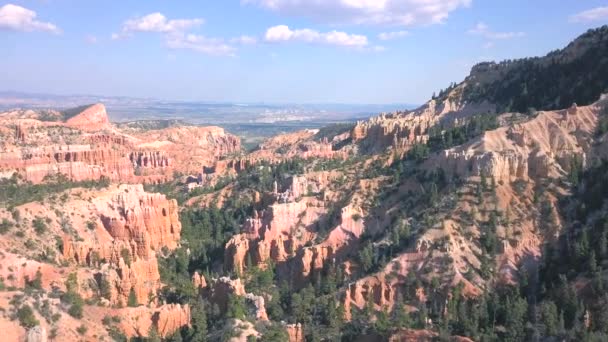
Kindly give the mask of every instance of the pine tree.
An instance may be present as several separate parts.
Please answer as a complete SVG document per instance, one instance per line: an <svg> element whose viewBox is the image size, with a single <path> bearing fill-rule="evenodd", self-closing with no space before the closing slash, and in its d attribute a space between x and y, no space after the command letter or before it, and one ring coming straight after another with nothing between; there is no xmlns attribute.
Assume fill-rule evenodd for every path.
<svg viewBox="0 0 608 342"><path fill-rule="evenodd" d="M161 342L161 339L155 326L153 325L151 325L149 329L147 341L150 342Z"/></svg>
<svg viewBox="0 0 608 342"><path fill-rule="evenodd" d="M429 201L432 206L436 205L439 199L437 184L434 182L433 181L430 185L429 196Z"/></svg>
<svg viewBox="0 0 608 342"><path fill-rule="evenodd" d="M131 288L129 293L127 305L130 307L136 307L139 305L137 297L135 292L133 288Z"/></svg>
<svg viewBox="0 0 608 342"><path fill-rule="evenodd" d="M604 230L601 235L598 244L599 242L599 254L601 259L605 259L608 255L608 232L605 227Z"/></svg>
<svg viewBox="0 0 608 342"><path fill-rule="evenodd" d="M245 307L244 298L241 296L230 294L228 300L228 305L226 316L230 318L240 319L244 319L246 315L246 311Z"/></svg>
<svg viewBox="0 0 608 342"><path fill-rule="evenodd" d="M198 300L192 307L191 314L191 327L188 332L188 341L197 342L207 342L207 318L204 306L202 300Z"/></svg>
<svg viewBox="0 0 608 342"><path fill-rule="evenodd" d="M597 263L595 251L592 250L590 253L588 260L588 266L589 270L592 275L596 273L597 271Z"/></svg>

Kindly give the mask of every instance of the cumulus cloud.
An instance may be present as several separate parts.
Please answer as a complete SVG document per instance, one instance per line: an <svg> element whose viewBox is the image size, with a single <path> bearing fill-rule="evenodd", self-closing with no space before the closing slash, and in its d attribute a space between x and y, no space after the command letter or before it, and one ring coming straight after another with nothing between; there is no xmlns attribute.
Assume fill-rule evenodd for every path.
<svg viewBox="0 0 608 342"><path fill-rule="evenodd" d="M406 36L409 35L409 31L396 31L392 32L385 32L381 33L378 35L378 39L385 41L401 38Z"/></svg>
<svg viewBox="0 0 608 342"><path fill-rule="evenodd" d="M140 17L133 18L128 20L123 23L121 33L112 33L112 39L114 40L124 38L129 36L136 32L148 32L170 34L174 34L187 31L192 28L197 27L203 24L204 20L200 18L186 19L167 19L162 13L156 12Z"/></svg>
<svg viewBox="0 0 608 342"><path fill-rule="evenodd" d="M469 34L478 35L490 40L501 40L508 39L525 36L525 32L495 32L490 29L484 22L480 22L473 28L468 31Z"/></svg>
<svg viewBox="0 0 608 342"><path fill-rule="evenodd" d="M62 31L55 25L49 22L45 22L36 20L37 14L33 11L23 7L12 4L6 4L0 8L0 29L25 32L40 31L58 34Z"/></svg>
<svg viewBox="0 0 608 342"><path fill-rule="evenodd" d="M605 19L608 19L608 6L603 7L599 7L584 11L571 16L570 15L569 21L575 23L580 23L597 21Z"/></svg>
<svg viewBox="0 0 608 342"><path fill-rule="evenodd" d="M473 0L315 0L311 1L297 0L241 0L245 4L253 4L286 15L303 16L330 23L346 23L380 25L421 25L442 23L448 17L449 13L461 8L469 6Z"/></svg>
<svg viewBox="0 0 608 342"><path fill-rule="evenodd" d="M230 40L230 43L221 38L213 38L198 34L188 33L189 30L196 28L204 23L203 18L183 19L169 19L161 13L157 12L140 17L133 18L128 20L123 23L120 33L115 33L110 37L114 40L126 38L131 36L137 32L148 32L160 34L163 37L165 45L170 49L178 50L179 49L190 50L214 56L234 56L237 49L229 43L247 45L255 43L255 38L247 36L243 36Z"/></svg>
<svg viewBox="0 0 608 342"><path fill-rule="evenodd" d="M300 42L321 44L361 48L368 45L368 40L366 36L362 35L350 34L340 31L320 32L316 30L306 28L293 30L285 25L278 25L267 29L265 36L265 41L274 43L295 41Z"/></svg>
<svg viewBox="0 0 608 342"><path fill-rule="evenodd" d="M167 33L184 31L203 24L204 20L200 18L188 19L178 19L168 20L163 14L156 12L142 17L130 19L125 22L123 26L123 31L132 32L150 32Z"/></svg>
<svg viewBox="0 0 608 342"><path fill-rule="evenodd" d="M171 49L186 49L210 55L219 56L235 56L236 50L234 47L226 43L223 39L217 38L211 38L200 35L192 34L181 35L180 33L176 35L171 35L166 41L167 46Z"/></svg>

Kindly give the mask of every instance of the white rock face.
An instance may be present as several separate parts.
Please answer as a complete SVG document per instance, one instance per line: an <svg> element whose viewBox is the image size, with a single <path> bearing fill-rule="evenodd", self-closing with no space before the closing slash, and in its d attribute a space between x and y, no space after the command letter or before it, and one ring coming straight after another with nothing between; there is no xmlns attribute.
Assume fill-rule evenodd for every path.
<svg viewBox="0 0 608 342"><path fill-rule="evenodd" d="M28 331L27 338L27 342L47 342L47 333L45 328L41 326L35 326Z"/></svg>

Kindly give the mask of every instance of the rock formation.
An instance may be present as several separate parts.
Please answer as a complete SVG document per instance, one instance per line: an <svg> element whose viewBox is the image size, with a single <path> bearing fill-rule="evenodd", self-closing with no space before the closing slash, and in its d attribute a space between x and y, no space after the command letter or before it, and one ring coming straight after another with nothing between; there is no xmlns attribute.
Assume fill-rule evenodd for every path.
<svg viewBox="0 0 608 342"><path fill-rule="evenodd" d="M82 112L71 118L66 121L67 126L79 129L86 131L98 131L109 128L110 122L106 112L106 107L102 104L96 104L86 108Z"/></svg>
<svg viewBox="0 0 608 342"><path fill-rule="evenodd" d="M191 318L190 308L187 304L183 306L179 304L164 305L152 310L143 306L135 308L125 308L120 311L121 316L120 327L127 337L148 337L152 327L155 329L160 337L164 338L172 334L181 327L189 325Z"/></svg>
<svg viewBox="0 0 608 342"><path fill-rule="evenodd" d="M545 178L555 178L569 171L575 156L579 156L583 163L587 158L586 153L592 151L592 143L596 128L598 115L605 101L601 101L592 105L584 107L573 107L565 110L540 112L536 117L525 122L487 132L480 138L464 145L447 150L432 158L426 164L428 169L441 168L448 173L464 178L471 176L479 176L482 172L487 177L500 181L509 182L516 179L523 180Z"/></svg>
<svg viewBox="0 0 608 342"><path fill-rule="evenodd" d="M93 201L92 205L104 228L95 236L94 241L75 241L73 237L65 235L63 239L63 257L82 265L93 266L102 265L99 275L101 283L109 287L107 292L110 302L125 305L131 291L134 291L139 303L146 304L161 286L156 254L162 248L175 249L179 243L181 227L178 217L177 204L175 200L167 200L164 195L146 193L141 185L121 185L105 195L97 196Z"/></svg>
<svg viewBox="0 0 608 342"><path fill-rule="evenodd" d="M175 171L186 173L199 173L206 167L211 167L222 157L240 150L240 141L237 137L227 134L220 127L172 127L161 130L137 132L123 132L110 125L104 105L98 104L88 108L64 122L58 121L40 121L42 115L30 114L0 113L0 117L7 119L0 125L0 134L2 138L0 146L0 176L5 175L9 177L14 173L21 175L23 179L35 183L42 183L46 177L62 174L73 181L98 180L103 177L112 181L135 183L155 183L169 181Z"/></svg>
<svg viewBox="0 0 608 342"><path fill-rule="evenodd" d="M305 340L303 329L302 325L300 323L296 324L289 324L285 326L288 333L289 338L289 342L304 342Z"/></svg>
<svg viewBox="0 0 608 342"><path fill-rule="evenodd" d="M29 330L27 334L27 342L47 342L48 338L47 337L47 333L45 328L38 325L30 329Z"/></svg>
<svg viewBox="0 0 608 342"><path fill-rule="evenodd" d="M392 113L385 113L365 121L359 121L351 132L352 141L363 147L365 152L380 152L389 147L398 150L408 150L413 144L425 142L428 138L428 129L441 122L445 126L453 125L467 116L494 111L494 107L488 103L474 104L466 104L461 101L461 94L464 83L452 91L445 100L432 100L414 111L403 111Z"/></svg>
<svg viewBox="0 0 608 342"><path fill-rule="evenodd" d="M221 312L226 312L228 308L228 301L230 296L232 295L244 297L249 308L252 316L261 321L268 321L265 305L265 297L246 292L240 278L235 279L231 279L227 277L219 277L221 278L211 280L209 285L200 289L201 294L213 304L218 306ZM198 276L194 281L195 287L198 282Z"/></svg>

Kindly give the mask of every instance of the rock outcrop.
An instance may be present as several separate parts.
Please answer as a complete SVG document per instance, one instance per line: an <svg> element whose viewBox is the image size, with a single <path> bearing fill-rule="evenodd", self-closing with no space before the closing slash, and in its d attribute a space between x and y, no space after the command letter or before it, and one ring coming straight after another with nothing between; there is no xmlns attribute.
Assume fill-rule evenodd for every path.
<svg viewBox="0 0 608 342"><path fill-rule="evenodd" d="M66 123L67 126L79 129L86 131L98 131L109 128L110 122L106 110L105 106L102 104L96 104L86 108L80 113L67 120Z"/></svg>
<svg viewBox="0 0 608 342"><path fill-rule="evenodd" d="M145 193L142 185L121 185L113 190L92 200L93 209L103 226L103 230L97 230L93 241L78 241L66 234L63 239L63 257L81 265L92 266L102 266L99 274L100 282L107 288L106 294L111 303L126 305L130 292L134 292L139 303L146 305L160 287L160 278L156 256L156 252L163 248L174 249L178 246L181 229L176 201L166 199L165 195Z"/></svg>
<svg viewBox="0 0 608 342"><path fill-rule="evenodd" d="M217 279L211 279L209 285L203 288L199 286L199 290L203 297L207 298L212 304L217 305L221 312L227 312L229 297L233 295L236 296L244 297L245 300L251 315L257 319L255 320L268 321L268 318L265 306L265 298L251 293L247 293L240 278L235 279L231 279L227 277L221 277ZM194 281L195 287L198 282L198 276Z"/></svg>
<svg viewBox="0 0 608 342"><path fill-rule="evenodd" d="M48 339L46 329L43 327L38 325L30 329L29 330L27 334L27 342L47 342Z"/></svg>
<svg viewBox="0 0 608 342"><path fill-rule="evenodd" d="M190 324L191 316L189 305L171 304L167 304L154 309L150 309L143 306L135 308L125 308L120 310L121 319L120 323L120 327L127 337L148 337L151 329L155 329L159 336L163 338L169 336L179 329Z"/></svg>
<svg viewBox="0 0 608 342"><path fill-rule="evenodd" d="M375 309L380 310L392 310L396 302L405 281L406 277L409 272L415 272L425 263L425 255L422 253L404 253L389 262L387 266L381 271L376 274L365 277L355 282L349 284L345 290L343 303L346 319L350 319L352 307L363 309L366 305L373 304Z"/></svg>
<svg viewBox="0 0 608 342"><path fill-rule="evenodd" d="M464 84L456 88L443 100L432 100L414 111L403 111L392 113L385 113L365 121L359 121L351 131L352 140L361 146L365 152L375 153L380 152L389 147L398 150L406 150L416 143L424 143L428 138L428 129L440 123L446 126L454 125L464 118L476 114L494 111L494 106L486 103L476 104L466 104L461 101L461 94Z"/></svg>
<svg viewBox="0 0 608 342"><path fill-rule="evenodd" d="M222 157L240 150L240 140L218 127L172 127L160 130L132 132L128 130L122 132L110 124L103 105L99 104L90 107L65 122L59 121L41 121L42 115L30 114L0 113L0 117L4 120L0 126L0 176L10 177L14 173L21 175L23 179L35 183L42 183L46 178L61 174L73 181L98 180L103 177L112 181L135 183L155 183L169 181L175 172L200 174L206 168L211 167ZM61 114L56 117L43 117L60 120Z"/></svg>
<svg viewBox="0 0 608 342"><path fill-rule="evenodd" d="M604 104L605 100L583 107L574 106L564 110L539 112L536 117L527 121L487 132L480 138L466 144L442 152L426 162L426 167L430 169L441 168L448 174L456 175L462 178L484 174L487 178L493 178L497 181L509 182L517 179L522 180L545 178L557 178L569 172L576 156L584 163L592 156L587 155L591 150L599 113Z"/></svg>
<svg viewBox="0 0 608 342"><path fill-rule="evenodd" d="M237 173L261 162L278 163L282 161L289 161L295 158L308 159L346 159L348 156L348 152L334 148L334 144L326 138L319 140L315 140L315 135L319 130L304 130L302 131L279 135L268 139L259 145L258 149L244 156L238 156L216 162L213 167L205 168L205 174L209 177L211 177L228 173Z"/></svg>
<svg viewBox="0 0 608 342"><path fill-rule="evenodd" d="M303 329L302 325L299 323L295 324L289 324L284 327L286 328L289 338L289 342L304 342L305 340Z"/></svg>
<svg viewBox="0 0 608 342"><path fill-rule="evenodd" d="M308 230L323 212L323 208L308 205L309 200L303 200L298 202L275 203L260 213L254 213L254 217L247 219L243 227L244 234L235 235L225 246L225 264L242 273L247 265L248 259L252 262L251 266L265 267L267 261L272 260L277 263L283 262L299 248L315 236Z"/></svg>

